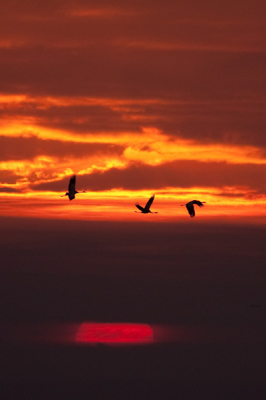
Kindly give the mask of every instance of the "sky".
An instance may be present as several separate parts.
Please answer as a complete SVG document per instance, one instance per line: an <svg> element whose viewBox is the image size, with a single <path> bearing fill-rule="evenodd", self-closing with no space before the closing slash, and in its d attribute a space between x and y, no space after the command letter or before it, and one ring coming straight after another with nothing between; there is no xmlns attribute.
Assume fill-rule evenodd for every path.
<svg viewBox="0 0 266 400"><path fill-rule="evenodd" d="M2 365L1 386L8 390L11 398L78 398L120 398L156 399L169 398L196 399L265 399L266 321L265 315L266 165L265 112L266 94L266 44L265 5L262 0L164 1L86 0L20 1L11 0L1 5L0 20L0 301L0 354ZM146 345L109 346L110 330L127 333L146 336ZM70 202L64 195L72 174L76 175L76 190L85 191ZM196 217L191 219L182 204L195 199L207 202L203 208L196 208ZM135 203L144 205L153 193L155 197L151 209L159 214L135 214Z"/></svg>
<svg viewBox="0 0 266 400"><path fill-rule="evenodd" d="M262 177L266 169L265 143L265 19L263 1L186 1L146 1L59 1L50 2L28 1L11 1L1 6L0 57L0 207L0 215L63 218L113 219L135 218L132 212L136 200L143 203L155 192L158 210L166 219L169 215L179 217L185 211L178 206L195 198L208 202L208 215L265 215L265 185ZM77 190L87 190L86 194L77 196L76 208L60 195L67 191L69 177L77 174Z"/></svg>

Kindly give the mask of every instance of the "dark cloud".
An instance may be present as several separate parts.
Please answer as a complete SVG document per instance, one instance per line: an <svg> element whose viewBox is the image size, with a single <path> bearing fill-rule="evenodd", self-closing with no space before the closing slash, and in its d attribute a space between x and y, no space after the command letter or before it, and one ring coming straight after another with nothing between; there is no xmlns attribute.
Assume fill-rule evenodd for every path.
<svg viewBox="0 0 266 400"><path fill-rule="evenodd" d="M69 131L72 133L92 133L103 132L105 133L114 132L118 133L128 131L129 127L132 132L141 132L138 120L130 122L122 117L128 114L130 115L139 112L144 115L146 109L132 105L121 107L114 111L112 108L116 104L104 105L75 105L55 106L50 104L46 104L45 101L41 101L36 98L36 102L22 102L19 104L6 104L0 105L0 117L11 120L12 118L19 122L20 118L27 117L35 119L36 123L40 126ZM97 98L93 101L97 102Z"/></svg>
<svg viewBox="0 0 266 400"><path fill-rule="evenodd" d="M0 183L3 184L15 184L19 178L20 179L24 177L19 173L14 172L16 171L8 170L0 170Z"/></svg>
<svg viewBox="0 0 266 400"><path fill-rule="evenodd" d="M35 94L58 94L70 96L82 95L91 96L134 98L177 98L185 100L197 99L206 100L229 100L247 94L264 98L266 80L263 73L265 69L266 57L263 53L231 53L215 51L211 52L186 50L182 51L166 51L162 55L161 51L148 49L121 49L95 45L86 50L76 49L74 54L71 49L61 48L57 49L38 47L22 49L1 49L0 71L3 78L0 90L9 92L24 91Z"/></svg>
<svg viewBox="0 0 266 400"><path fill-rule="evenodd" d="M126 190L157 189L162 189L168 187L179 187L183 188L196 187L213 187L217 188L226 187L243 187L244 192L250 188L266 193L266 185L259 177L264 176L266 172L266 165L233 164L221 163L204 163L193 161L176 161L158 166L150 166L142 164L134 165L126 169L120 169L112 168L105 172L96 172L89 175L83 175L78 177L79 186L88 190L97 191L109 190L115 188L121 188ZM33 185L31 189L40 190L62 191L67 185L67 178L62 181L45 183Z"/></svg>
<svg viewBox="0 0 266 400"><path fill-rule="evenodd" d="M38 156L47 156L56 157L64 159L71 158L84 158L103 154L105 157L112 156L121 156L124 149L124 147L119 145L100 143L89 143L67 142L56 140L44 140L34 137L26 138L20 137L16 138L8 137L0 137L0 161L17 160L31 160Z"/></svg>
<svg viewBox="0 0 266 400"><path fill-rule="evenodd" d="M122 44L142 43L146 47L151 47L158 44L163 47L173 44L181 47L196 48L208 47L212 48L247 49L251 50L263 48L264 43L265 26L263 17L264 5L262 1L248 1L243 4L225 2L212 4L207 1L199 3L195 0L186 2L186 5L169 0L166 7L161 1L155 2L148 1L130 3L122 1L108 2L104 1L87 3L83 1L73 3L59 1L52 5L46 5L32 1L27 1L23 6L15 2L15 6L4 6L1 11L1 17L2 37L11 40L16 40L26 43L57 45L65 46L71 44L82 46L94 43L101 45L117 43Z"/></svg>
<svg viewBox="0 0 266 400"><path fill-rule="evenodd" d="M21 191L14 188L2 186L1 188L0 186L0 193L18 193Z"/></svg>

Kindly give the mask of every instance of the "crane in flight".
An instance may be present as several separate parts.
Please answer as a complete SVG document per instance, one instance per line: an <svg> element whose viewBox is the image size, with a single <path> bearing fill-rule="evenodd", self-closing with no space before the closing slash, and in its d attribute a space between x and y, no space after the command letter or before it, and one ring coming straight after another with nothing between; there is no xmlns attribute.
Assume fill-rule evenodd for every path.
<svg viewBox="0 0 266 400"><path fill-rule="evenodd" d="M195 215L195 213L194 204L199 205L197 206L201 207L205 204L202 204L207 202L203 202L196 200L192 200L194 201L191 201L185 204L186 205L180 205L182 206L186 206L187 209L190 216L190 217L194 217Z"/></svg>
<svg viewBox="0 0 266 400"><path fill-rule="evenodd" d="M75 194L80 193L86 193L86 191L79 192L75 190L76 179L76 175L73 175L70 179L68 188L68 192L64 193L66 194L60 197L68 196L70 201L74 199L75 199Z"/></svg>
<svg viewBox="0 0 266 400"><path fill-rule="evenodd" d="M144 208L137 203L136 206L141 212L141 213L158 213L156 212L151 212L150 209L151 206L153 202L155 195L153 195L148 201ZM138 213L138 211L134 211L137 213Z"/></svg>

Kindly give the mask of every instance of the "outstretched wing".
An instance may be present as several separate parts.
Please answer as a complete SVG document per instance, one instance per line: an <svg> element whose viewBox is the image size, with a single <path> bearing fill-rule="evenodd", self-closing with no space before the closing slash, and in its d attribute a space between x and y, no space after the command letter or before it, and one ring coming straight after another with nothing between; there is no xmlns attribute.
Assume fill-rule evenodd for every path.
<svg viewBox="0 0 266 400"><path fill-rule="evenodd" d="M143 207L138 204L136 204L136 207L142 212L144 212L145 211Z"/></svg>
<svg viewBox="0 0 266 400"><path fill-rule="evenodd" d="M148 201L145 207L145 211L149 211L151 205L152 205L155 195L153 195Z"/></svg>
<svg viewBox="0 0 266 400"><path fill-rule="evenodd" d="M196 200L192 200L194 201L192 202L200 207L204 206L204 204L200 201Z"/></svg>
<svg viewBox="0 0 266 400"><path fill-rule="evenodd" d="M68 190L70 194L72 191L74 194L75 190L76 176L77 175L74 175L70 178Z"/></svg>
<svg viewBox="0 0 266 400"><path fill-rule="evenodd" d="M190 216L190 217L194 217L195 216L195 212L193 204L190 202L186 204L186 207Z"/></svg>

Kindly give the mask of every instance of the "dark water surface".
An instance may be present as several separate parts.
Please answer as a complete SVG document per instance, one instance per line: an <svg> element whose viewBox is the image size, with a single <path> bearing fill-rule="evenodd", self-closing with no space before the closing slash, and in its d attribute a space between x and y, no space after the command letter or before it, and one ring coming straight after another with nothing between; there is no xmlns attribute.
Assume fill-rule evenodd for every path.
<svg viewBox="0 0 266 400"><path fill-rule="evenodd" d="M224 223L220 221L184 221L180 223L137 223L60 221L1 218L0 234L1 266L0 270L1 284L1 386L7 398L133 398L236 399L263 399L266 394L265 376L266 364L266 307L265 296L266 226L250 223ZM104 344L82 346L68 342L34 341L32 334L27 337L27 327L61 326L78 326L85 321L104 323L129 323L146 324L154 330L156 340L152 344L132 346L111 346Z"/></svg>

